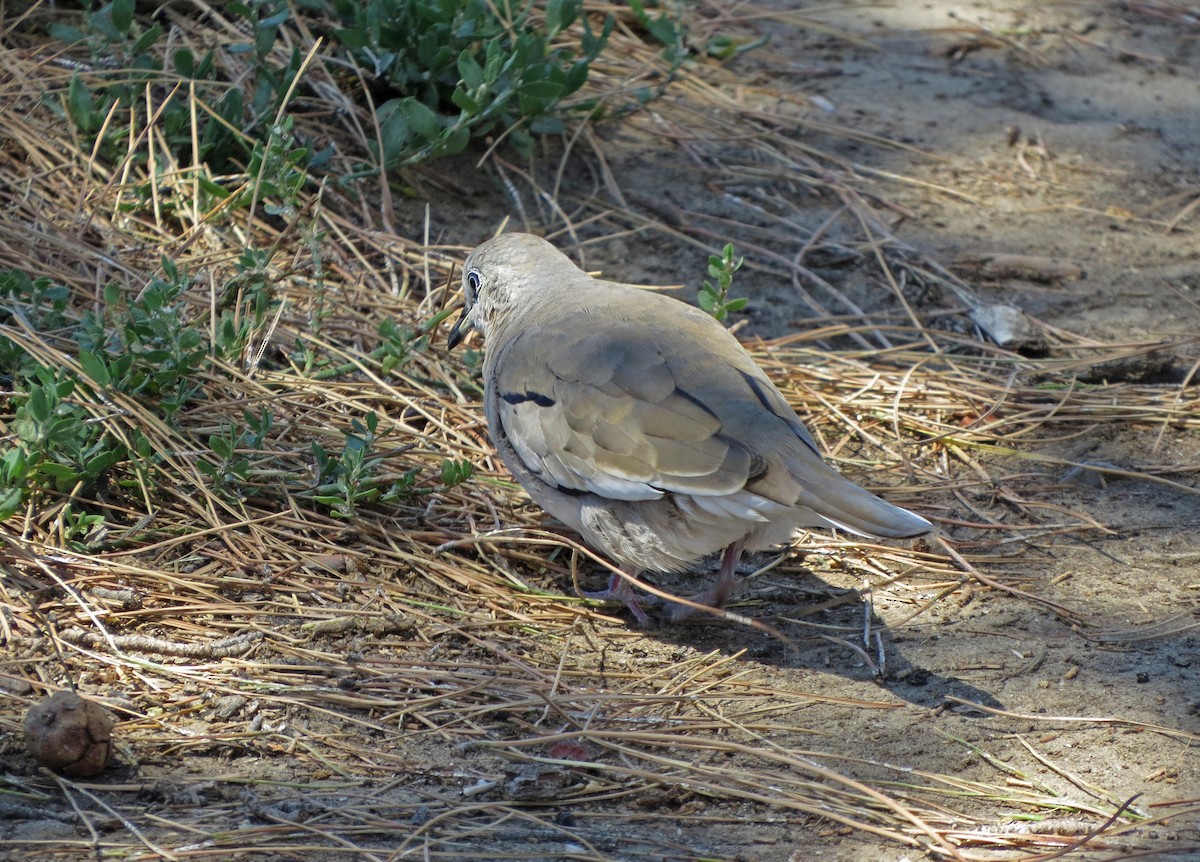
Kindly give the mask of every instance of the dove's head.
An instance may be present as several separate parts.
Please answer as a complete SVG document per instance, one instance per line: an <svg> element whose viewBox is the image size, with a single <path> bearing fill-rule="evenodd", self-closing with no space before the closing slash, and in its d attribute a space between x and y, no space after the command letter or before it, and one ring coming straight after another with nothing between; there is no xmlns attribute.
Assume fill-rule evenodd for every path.
<svg viewBox="0 0 1200 862"><path fill-rule="evenodd" d="M490 330L502 325L522 308L526 309L541 301L546 292L574 276L584 276L573 262L546 240L530 234L514 233L499 236L481 244L468 255L464 268L463 287L464 307L461 315L450 331L447 341L449 347L454 349L473 328L488 339Z"/></svg>

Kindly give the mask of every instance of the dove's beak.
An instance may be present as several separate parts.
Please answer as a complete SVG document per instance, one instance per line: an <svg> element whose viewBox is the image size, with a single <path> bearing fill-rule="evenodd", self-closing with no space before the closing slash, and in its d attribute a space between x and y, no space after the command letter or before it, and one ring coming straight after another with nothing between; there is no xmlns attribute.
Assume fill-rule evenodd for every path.
<svg viewBox="0 0 1200 862"><path fill-rule="evenodd" d="M447 338L447 347L452 350L458 346L465 338L472 328L467 319L469 308L465 302L462 312L457 320L452 327Z"/></svg>

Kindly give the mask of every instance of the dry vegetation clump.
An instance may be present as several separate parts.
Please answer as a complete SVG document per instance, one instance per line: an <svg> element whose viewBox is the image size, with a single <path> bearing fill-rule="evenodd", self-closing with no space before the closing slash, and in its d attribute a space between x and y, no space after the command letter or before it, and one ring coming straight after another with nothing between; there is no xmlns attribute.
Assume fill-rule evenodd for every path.
<svg viewBox="0 0 1200 862"><path fill-rule="evenodd" d="M418 161L393 170L372 103L379 87L329 39L333 23L292 10L274 25L183 3L125 21L77 22L87 38L71 45L45 34L51 8L37 3L0 33L0 348L5 384L0 406L0 686L0 746L8 771L0 814L27 827L7 833L26 858L673 859L738 853L743 829L958 859L1046 859L1080 845L1152 853L1167 841L1154 824L1197 811L1183 795L1152 809L1044 763L1025 773L966 738L971 716L1005 730L1040 725L960 686L936 706L967 721L939 739L983 767L964 777L943 760L901 760L833 738L826 713L863 722L902 707L889 693L841 695L774 676L735 646L743 639L783 669L798 646L824 642L865 681L888 674L874 639L863 649L844 625L811 627L789 610L764 620L783 641L738 627L715 647L707 626L649 635L574 596L573 579L597 577L603 562L543 521L491 452L479 405L478 354L447 355L441 331L458 293L456 268L474 235L433 228L440 192L463 184L463 166L493 179L521 220L591 249L597 237L654 230L713 251L732 238L754 266L800 285L816 321L807 332L752 344L756 354L844 470L942 523L945 537L926 546L871 548L813 535L774 574L808 568L896 604L896 629L982 592L1043 608L1070 626L1088 627L1086 615L1047 596L1023 564L1049 544L1106 531L1083 507L1043 501L1064 475L1137 480L1194 494L1196 467L1155 456L1151 444L1200 427L1194 365L1179 386L1081 380L1090 369L1176 349L1163 343L1099 344L1040 327L1036 359L982 338L970 287L890 234L887 196L863 168L824 151L780 119L804 114L810 131L832 138L855 136L777 94L735 88L715 58L739 45L738 31L706 7L689 13L687 42L670 16L589 2L590 27L615 23L583 89L564 97L563 137L529 140L530 157L505 147L502 122L453 162ZM120 717L109 772L87 784L39 770L19 751L21 716L30 704L66 687L102 701ZM714 196L754 206L736 226L721 211L680 213L664 200L636 212L606 166L601 109L620 133L692 160ZM1075 461L1056 444L1103 427L1146 440L1147 459L1135 466ZM886 301L872 312L820 274L841 258L869 268ZM782 251L802 225L787 192L810 196L824 219L800 254ZM1100 715L1095 721L1196 745L1195 733L1139 719ZM431 197L426 225L398 224L398 196ZM750 617L775 587L735 611ZM581 18L561 38L581 39ZM162 36L137 47L157 22ZM1184 614L1172 632L1198 625Z"/></svg>

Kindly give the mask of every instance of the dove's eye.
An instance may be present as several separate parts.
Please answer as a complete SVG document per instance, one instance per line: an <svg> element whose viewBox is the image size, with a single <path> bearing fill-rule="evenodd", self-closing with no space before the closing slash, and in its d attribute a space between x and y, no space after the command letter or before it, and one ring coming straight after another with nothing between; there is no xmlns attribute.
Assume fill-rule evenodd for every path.
<svg viewBox="0 0 1200 862"><path fill-rule="evenodd" d="M481 286L481 280L479 272L476 270L471 270L467 275L467 286L473 291L478 291Z"/></svg>

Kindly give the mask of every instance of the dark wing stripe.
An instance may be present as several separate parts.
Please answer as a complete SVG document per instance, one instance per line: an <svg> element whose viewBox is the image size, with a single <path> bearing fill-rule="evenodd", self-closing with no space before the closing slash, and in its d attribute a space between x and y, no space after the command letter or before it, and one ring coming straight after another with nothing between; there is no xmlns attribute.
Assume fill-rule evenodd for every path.
<svg viewBox="0 0 1200 862"><path fill-rule="evenodd" d="M801 422L789 408L789 415L782 415L777 408L777 405L759 380L752 375L744 371L740 371L742 376L759 401L768 411L784 420L805 445L820 457L820 453L810 441Z"/></svg>
<svg viewBox="0 0 1200 862"><path fill-rule="evenodd" d="M701 400L686 390L676 386L673 392L681 398L694 405L713 418L718 418L716 413L711 409Z"/></svg>
<svg viewBox="0 0 1200 862"><path fill-rule="evenodd" d="M531 391L527 391L523 393L512 392L501 393L501 398L506 402L514 405L527 402L532 402L538 406L543 407L550 407L555 405L556 401L552 398L544 394Z"/></svg>
<svg viewBox="0 0 1200 862"><path fill-rule="evenodd" d="M769 397L767 392L763 389L760 382L752 375L744 371L740 371L743 378L763 406L771 413L778 415L774 405Z"/></svg>

